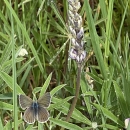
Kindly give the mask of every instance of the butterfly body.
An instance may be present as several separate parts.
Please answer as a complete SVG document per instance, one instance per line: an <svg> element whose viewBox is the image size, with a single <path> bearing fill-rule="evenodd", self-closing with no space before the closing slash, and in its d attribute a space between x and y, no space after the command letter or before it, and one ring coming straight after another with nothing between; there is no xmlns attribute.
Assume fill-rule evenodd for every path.
<svg viewBox="0 0 130 130"><path fill-rule="evenodd" d="M45 109L48 107L49 107L51 100L51 98L50 93L45 93L43 96L36 101L34 101L30 98L24 95L19 95L19 103L22 109L26 109L24 113L24 118L25 122L30 123L28 124L33 124L36 120L41 123L42 123L46 122L49 118L49 114L47 110Z"/></svg>
<svg viewBox="0 0 130 130"><path fill-rule="evenodd" d="M36 102L33 102L31 107L34 112L35 117L36 116L38 112L39 106L40 105Z"/></svg>

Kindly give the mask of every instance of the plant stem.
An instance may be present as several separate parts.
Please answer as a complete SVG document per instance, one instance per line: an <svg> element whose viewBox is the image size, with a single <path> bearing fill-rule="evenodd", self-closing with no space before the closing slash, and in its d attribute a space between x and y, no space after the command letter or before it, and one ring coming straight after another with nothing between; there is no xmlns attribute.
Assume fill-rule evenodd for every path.
<svg viewBox="0 0 130 130"><path fill-rule="evenodd" d="M78 68L77 79L76 89L75 96L73 100L72 104L70 108L70 110L67 115L66 120L68 122L73 113L75 107L78 99L80 88L80 83L81 75L82 65L80 64L78 64Z"/></svg>
<svg viewBox="0 0 130 130"><path fill-rule="evenodd" d="M18 121L17 123L18 119L17 104L17 94L16 81L17 83L16 74L16 66L15 51L15 46L14 35L15 37L14 32L14 22L12 12L10 12L11 22L11 35L12 41L11 39L12 45L12 71L13 79L12 77L13 89L13 111L14 125L14 130L18 130ZM10 1L10 7L11 5L11 0Z"/></svg>

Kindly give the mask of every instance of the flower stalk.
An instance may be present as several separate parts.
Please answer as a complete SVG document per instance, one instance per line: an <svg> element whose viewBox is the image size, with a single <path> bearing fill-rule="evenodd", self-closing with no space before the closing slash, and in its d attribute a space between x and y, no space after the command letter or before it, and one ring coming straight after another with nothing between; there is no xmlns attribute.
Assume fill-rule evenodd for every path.
<svg viewBox="0 0 130 130"><path fill-rule="evenodd" d="M66 118L66 121L69 121L70 117L71 117L77 102L78 96L79 96L80 86L81 73L82 71L83 63L86 57L86 51L84 49L84 43L83 39L84 35L84 30L82 26L82 18L78 13L78 11L81 6L79 1L77 0L68 0L68 5L69 9L68 14L68 18L69 30L71 34L71 39L70 37L71 43L71 47L69 51L69 57L77 62L77 68L78 66L77 74L76 89L75 96L73 100L72 104Z"/></svg>

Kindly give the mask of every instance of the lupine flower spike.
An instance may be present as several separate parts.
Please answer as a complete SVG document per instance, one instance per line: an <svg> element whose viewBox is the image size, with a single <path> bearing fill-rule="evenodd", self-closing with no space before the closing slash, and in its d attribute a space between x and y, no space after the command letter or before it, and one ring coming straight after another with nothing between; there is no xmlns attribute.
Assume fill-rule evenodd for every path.
<svg viewBox="0 0 130 130"><path fill-rule="evenodd" d="M69 57L77 62L77 66L78 66L77 70L77 74L76 87L75 96L73 100L69 111L66 118L66 121L70 121L69 120L73 112L76 105L79 94L80 86L81 73L83 65L82 63L84 62L86 55L86 51L84 49L84 43L83 39L84 35L84 30L82 26L82 18L78 13L78 11L81 6L79 1L77 0L68 0L68 4L69 8L68 13L68 24L69 30L71 34L71 39L70 37L71 43L71 47L69 51Z"/></svg>
<svg viewBox="0 0 130 130"><path fill-rule="evenodd" d="M79 63L83 62L86 56L86 51L84 49L84 43L83 39L84 35L84 31L82 25L82 17L77 13L79 9L81 6L79 1L77 0L68 0L69 8L68 16L69 30L72 36L71 39L71 45L72 45L69 51L69 55L71 59L75 60Z"/></svg>

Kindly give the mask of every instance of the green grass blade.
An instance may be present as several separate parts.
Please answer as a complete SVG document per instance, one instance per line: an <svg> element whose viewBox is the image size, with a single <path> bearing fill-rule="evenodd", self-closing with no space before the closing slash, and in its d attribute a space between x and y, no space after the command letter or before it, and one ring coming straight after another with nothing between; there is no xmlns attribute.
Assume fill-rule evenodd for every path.
<svg viewBox="0 0 130 130"><path fill-rule="evenodd" d="M12 80L13 92L13 113L14 127L15 130L18 130L18 121L17 123L18 119L17 104L17 88L16 84L17 80L16 77L17 79L16 74L16 66L15 51L15 43L14 36L15 38L14 33L14 20L12 14L12 12L10 12L11 22L11 36L12 50L12 76L13 74L12 78L13 76ZM10 1L10 7L11 5L11 0Z"/></svg>
<svg viewBox="0 0 130 130"><path fill-rule="evenodd" d="M100 5L101 9L101 12L103 16L103 18L106 18L107 16L107 9L105 1L101 0L99 0Z"/></svg>
<svg viewBox="0 0 130 130"><path fill-rule="evenodd" d="M64 121L52 118L49 119L49 120L57 125L70 130L82 130L82 128L78 126Z"/></svg>
<svg viewBox="0 0 130 130"><path fill-rule="evenodd" d="M0 109L13 111L13 105L0 101Z"/></svg>
<svg viewBox="0 0 130 130"><path fill-rule="evenodd" d="M65 86L67 85L65 84L61 84L63 85L60 85L56 87L52 90L51 91L50 93L51 95L52 96L61 89Z"/></svg>
<svg viewBox="0 0 130 130"><path fill-rule="evenodd" d="M119 104L121 108L122 112L126 118L129 116L130 116L130 114L127 103L126 102L123 94L121 89L115 81L113 81L114 86L117 98L119 102Z"/></svg>
<svg viewBox="0 0 130 130"><path fill-rule="evenodd" d="M29 126L25 129L28 130L33 130L33 125L27 125Z"/></svg>
<svg viewBox="0 0 130 130"><path fill-rule="evenodd" d="M5 3L8 8L9 8L10 12L12 12L12 14L19 27L20 27L23 33L23 34L25 37L27 41L28 46L30 47L35 58L42 73L44 72L41 61L40 60L35 49L31 40L29 37L29 36L26 30L25 29L25 28L21 22L20 21L18 17L11 6L10 5L8 1L6 0L4 0Z"/></svg>
<svg viewBox="0 0 130 130"><path fill-rule="evenodd" d="M59 19L63 25L66 30L68 30L66 25L61 15L60 14L60 13L57 7L56 6L56 2L55 4L52 0L51 5L51 6L56 15Z"/></svg>
<svg viewBox="0 0 130 130"><path fill-rule="evenodd" d="M12 128L12 122L10 120L9 123L8 121L6 125L5 125L3 130L11 130Z"/></svg>
<svg viewBox="0 0 130 130"><path fill-rule="evenodd" d="M49 106L49 110L54 109L61 106L61 104L63 104L72 99L74 96L70 96L64 99L60 99L56 102L55 103L56 98L54 97L52 97L52 102L55 104L51 104L50 108Z"/></svg>
<svg viewBox="0 0 130 130"><path fill-rule="evenodd" d="M106 108L105 108L100 105L93 103L94 106L100 111L102 111L105 116L116 123L117 124L123 127L124 125L124 123L110 111Z"/></svg>
<svg viewBox="0 0 130 130"><path fill-rule="evenodd" d="M0 99L3 99L1 100L5 99L3 100L12 99L12 93L3 93L5 94L0 94Z"/></svg>
<svg viewBox="0 0 130 130"><path fill-rule="evenodd" d="M13 91L13 88L12 77L7 74L4 72L0 72L0 76ZM20 86L16 84L17 90L17 94L24 94L24 93L20 87Z"/></svg>
<svg viewBox="0 0 130 130"><path fill-rule="evenodd" d="M102 74L105 80L106 78L107 80L107 71L106 73L107 68L105 67L105 63L104 63L102 54L99 42L99 38L96 32L95 26L94 23L92 16L92 14L89 4L88 0L85 0L84 2L85 6L85 10L88 22L89 32L90 30L90 35L92 43L93 48L96 56L97 60L98 63Z"/></svg>
<svg viewBox="0 0 130 130"><path fill-rule="evenodd" d="M0 129L3 130L3 125L0 117Z"/></svg>
<svg viewBox="0 0 130 130"><path fill-rule="evenodd" d="M42 87L40 94L40 97L45 93L48 87L51 80L52 74L53 73L50 73L43 86Z"/></svg>
<svg viewBox="0 0 130 130"><path fill-rule="evenodd" d="M106 35L107 37L105 43L105 53L104 57L107 61L108 60L110 49L110 40L109 42L112 32L112 18L113 8L114 0L110 0L109 2L109 6L107 19L106 30Z"/></svg>
<svg viewBox="0 0 130 130"><path fill-rule="evenodd" d="M52 58L53 59L51 59L49 64L51 65L53 62L57 57L60 53L66 46L69 40L68 38L67 41L65 43L64 42L62 46Z"/></svg>
<svg viewBox="0 0 130 130"><path fill-rule="evenodd" d="M26 80L32 67L30 64L29 64L24 74L19 83L19 86L22 87ZM21 67L20 71L23 71L21 69L23 68ZM23 67L25 67L24 65ZM18 72L18 71L17 70L17 72Z"/></svg>

